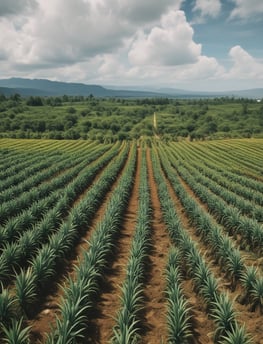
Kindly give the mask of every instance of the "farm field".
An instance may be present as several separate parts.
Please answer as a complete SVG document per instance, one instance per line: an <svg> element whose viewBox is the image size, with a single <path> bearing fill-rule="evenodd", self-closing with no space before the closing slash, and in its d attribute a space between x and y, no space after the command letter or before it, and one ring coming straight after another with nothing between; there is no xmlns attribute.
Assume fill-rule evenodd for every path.
<svg viewBox="0 0 263 344"><path fill-rule="evenodd" d="M155 344L167 343L190 344L216 343L263 344L263 139L239 139L192 142L185 141L165 143L154 138L145 140L123 141L108 144L90 140L0 139L0 343L68 344L72 343L113 344L130 343Z"/></svg>

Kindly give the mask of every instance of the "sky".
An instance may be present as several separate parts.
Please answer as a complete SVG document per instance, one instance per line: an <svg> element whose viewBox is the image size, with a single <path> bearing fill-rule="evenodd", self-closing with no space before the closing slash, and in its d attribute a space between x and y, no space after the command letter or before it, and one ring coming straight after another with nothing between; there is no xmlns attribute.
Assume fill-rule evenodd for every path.
<svg viewBox="0 0 263 344"><path fill-rule="evenodd" d="M0 78L18 77L33 78L43 78L53 80L110 86L141 87L158 89L168 87L191 90L213 91L236 90L263 87L263 0L257 0L0 0Z"/></svg>

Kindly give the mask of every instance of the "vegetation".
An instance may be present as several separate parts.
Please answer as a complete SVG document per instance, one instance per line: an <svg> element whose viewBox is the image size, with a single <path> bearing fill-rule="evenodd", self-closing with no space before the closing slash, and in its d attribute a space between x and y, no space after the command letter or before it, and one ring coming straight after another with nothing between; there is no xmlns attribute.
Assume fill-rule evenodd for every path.
<svg viewBox="0 0 263 344"><path fill-rule="evenodd" d="M158 137L105 143L89 140L47 140L0 138L0 333L1 343L83 344L100 342L123 343L171 343L190 344L194 342L260 344L262 339L263 293L262 255L263 239L262 223L263 215L263 140L259 138L229 140L166 142ZM156 338L156 342L147 341L147 334L159 326L164 326L165 338ZM156 303L147 296L154 287L158 292L158 299ZM162 223L160 240L156 236L155 222ZM168 240L164 247L160 242L164 236ZM131 227L128 235L125 226ZM157 275L158 281L150 278ZM107 331L107 342L103 337ZM103 306L107 311L102 314ZM110 296L117 294L114 300ZM162 260L164 265L157 265Z"/></svg>
<svg viewBox="0 0 263 344"><path fill-rule="evenodd" d="M0 137L23 138L76 139L95 139L101 142L112 142L118 140L124 140L137 139L142 136L159 136L166 140L178 140L185 138L193 140L220 138L263 137L263 104L256 100L243 98L239 99L226 97L211 99L179 99L157 98L135 99L96 98L91 95L87 97L79 96L47 97L31 96L23 99L18 93L9 97L0 94ZM155 113L156 123L154 124L153 117Z"/></svg>

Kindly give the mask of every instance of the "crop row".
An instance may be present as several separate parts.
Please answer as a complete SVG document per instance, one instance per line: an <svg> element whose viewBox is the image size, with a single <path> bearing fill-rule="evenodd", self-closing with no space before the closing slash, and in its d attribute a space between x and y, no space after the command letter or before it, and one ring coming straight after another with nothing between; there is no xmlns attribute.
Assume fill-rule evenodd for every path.
<svg viewBox="0 0 263 344"><path fill-rule="evenodd" d="M30 266L25 270L21 270L21 273L16 276L15 281L15 288L10 290L3 289L0 299L0 305L2 304L3 308L1 313L2 317L1 322L7 326L11 325L11 319L23 316L30 316L30 312L36 303L40 294L44 289L52 280L56 274L56 268L58 263L63 260L67 253L71 251L78 239L87 228L90 221L105 193L110 187L113 180L117 178L118 173L122 167L126 160L129 149L127 144L118 156L110 162L106 170L103 171L98 181L96 181L81 200L71 209L66 221L62 222L54 233L49 233L48 242L38 249L30 262ZM82 188L86 186L85 178L91 174L87 170L87 176L81 175L79 180L79 184ZM67 192L72 193L74 187L70 187ZM68 203L68 198L63 199Z"/></svg>
<svg viewBox="0 0 263 344"><path fill-rule="evenodd" d="M194 284L194 290L202 296L207 306L208 313L214 320L216 328L214 334L214 339L216 343L228 343L232 343L231 338L235 338L235 342L239 338L243 339L237 343L243 344L250 343L243 326L238 324L233 304L225 291L219 291L219 283L205 261L198 249L196 244L188 235L184 229L176 212L173 201L169 193L166 181L161 172L161 166L156 154L152 153L152 159L154 162L154 169L156 181L159 189L159 196L164 214L164 218L171 236L176 245L179 249L181 255L180 262L185 272L192 280ZM168 172L170 168L168 160L162 155L162 167ZM184 336L189 336L189 326L182 322L182 327L186 329L185 333L181 331ZM182 337L181 340L173 343L182 343L186 342L186 338ZM178 189L174 190L178 195ZM192 202L189 198L188 202Z"/></svg>
<svg viewBox="0 0 263 344"><path fill-rule="evenodd" d="M212 251L215 256L216 260L231 281L233 290L234 290L238 281L240 281L244 287L247 298L247 302L251 302L253 310L258 307L262 313L263 311L263 305L262 301L263 291L263 280L262 275L257 276L257 269L254 267L246 266L238 248L235 247L231 239L223 233L222 229L214 222L210 215L203 210L189 195L181 185L172 168L171 165L162 158L163 166L168 176L190 219L191 224L195 226L197 230L197 234L201 236L205 243L210 245Z"/></svg>

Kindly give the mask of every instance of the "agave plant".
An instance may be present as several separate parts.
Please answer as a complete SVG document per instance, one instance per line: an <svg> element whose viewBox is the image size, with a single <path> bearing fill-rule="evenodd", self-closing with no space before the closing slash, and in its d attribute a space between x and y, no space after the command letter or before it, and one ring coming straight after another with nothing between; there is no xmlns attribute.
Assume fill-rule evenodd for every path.
<svg viewBox="0 0 263 344"><path fill-rule="evenodd" d="M253 266L248 266L243 272L240 278L242 284L246 291L245 302L248 303L251 298L251 293L254 287L254 283L256 282L257 276L257 268Z"/></svg>
<svg viewBox="0 0 263 344"><path fill-rule="evenodd" d="M7 273L12 271L12 267L18 262L19 254L17 248L17 246L9 243L6 243L0 259L2 264L3 264L3 269L1 274L0 272L0 276L7 277L7 275L3 276L4 275L3 272Z"/></svg>
<svg viewBox="0 0 263 344"><path fill-rule="evenodd" d="M172 293L169 293L168 297L169 303L169 308L167 316L167 319L169 330L168 342L171 344L184 344L189 343L189 339L193 336L192 330L191 317L190 312L191 308L188 303L183 297L177 298L178 297L173 298Z"/></svg>
<svg viewBox="0 0 263 344"><path fill-rule="evenodd" d="M227 275L231 278L231 282L232 290L233 292L236 288L237 282L241 277L242 273L244 269L244 263L242 257L241 259L240 251L235 249L236 250L229 251L227 255L226 256L226 267Z"/></svg>
<svg viewBox="0 0 263 344"><path fill-rule="evenodd" d="M113 338L111 339L111 343L114 344L135 344L139 343L140 336L138 335L137 322L139 322L135 320L128 325L124 320L123 322L120 318L120 327L114 327L113 330Z"/></svg>
<svg viewBox="0 0 263 344"><path fill-rule="evenodd" d="M207 308L210 312L211 308L212 310L213 304L217 300L219 295L218 288L218 283L216 278L211 274L209 274L204 282L203 286L201 288L201 293L207 305Z"/></svg>
<svg viewBox="0 0 263 344"><path fill-rule="evenodd" d="M36 283L36 279L32 272L32 271L31 267L25 271L21 270L20 274L16 277L15 285L15 289L16 293L15 299L18 304L20 308L20 312L25 315L28 316L32 307L32 304L34 304L36 300L37 292Z"/></svg>
<svg viewBox="0 0 263 344"><path fill-rule="evenodd" d="M191 308L183 295L180 285L181 281L181 275L179 267L180 257L180 252L176 250L171 249L169 253L168 263L166 269L166 293L168 305L167 317L168 331L169 332L168 339L168 343L173 344L180 344L189 343L189 340L193 335L192 331L191 316L190 312Z"/></svg>
<svg viewBox="0 0 263 344"><path fill-rule="evenodd" d="M195 268L193 277L194 289L195 291L199 293L203 291L202 290L211 273L209 268L204 261L200 261L200 264Z"/></svg>
<svg viewBox="0 0 263 344"><path fill-rule="evenodd" d="M2 283L1 286L2 291L0 295L0 324L8 325L10 323L11 319L15 317L16 315L15 299L11 296L8 290L3 288Z"/></svg>
<svg viewBox="0 0 263 344"><path fill-rule="evenodd" d="M11 344L30 344L30 331L31 327L23 327L23 317L19 320L12 319L11 325L8 327L3 326L4 338L2 338L4 343Z"/></svg>
<svg viewBox="0 0 263 344"><path fill-rule="evenodd" d="M246 333L245 328L244 326L237 326L233 328L232 328L226 332L226 333L219 342L219 344L253 344L253 342L249 335Z"/></svg>
<svg viewBox="0 0 263 344"><path fill-rule="evenodd" d="M87 322L87 318L86 313L90 306L89 304L85 304L84 300L85 296L81 296L83 297L73 301L68 299L68 302L64 303L61 309L62 321L57 317L57 322L56 339L55 343L58 344L75 343L76 338L83 338L83 333L85 329L85 323Z"/></svg>
<svg viewBox="0 0 263 344"><path fill-rule="evenodd" d="M216 342L220 339L229 331L236 328L237 324L236 323L236 313L234 310L232 302L229 298L228 294L224 294L222 293L218 295L217 300L213 303L212 316L215 322L217 327L214 336L215 336L215 340Z"/></svg>
<svg viewBox="0 0 263 344"><path fill-rule="evenodd" d="M253 307L253 309L256 309L258 307L260 311L260 314L263 314L263 276L259 276L252 284L252 288L250 293L251 295Z"/></svg>
<svg viewBox="0 0 263 344"><path fill-rule="evenodd" d="M38 255L32 260L32 274L34 275L35 279L39 285L43 287L45 285L46 281L48 281L51 276L54 276L55 268L55 263L56 256L54 250L48 245L43 247L40 251L39 249Z"/></svg>

